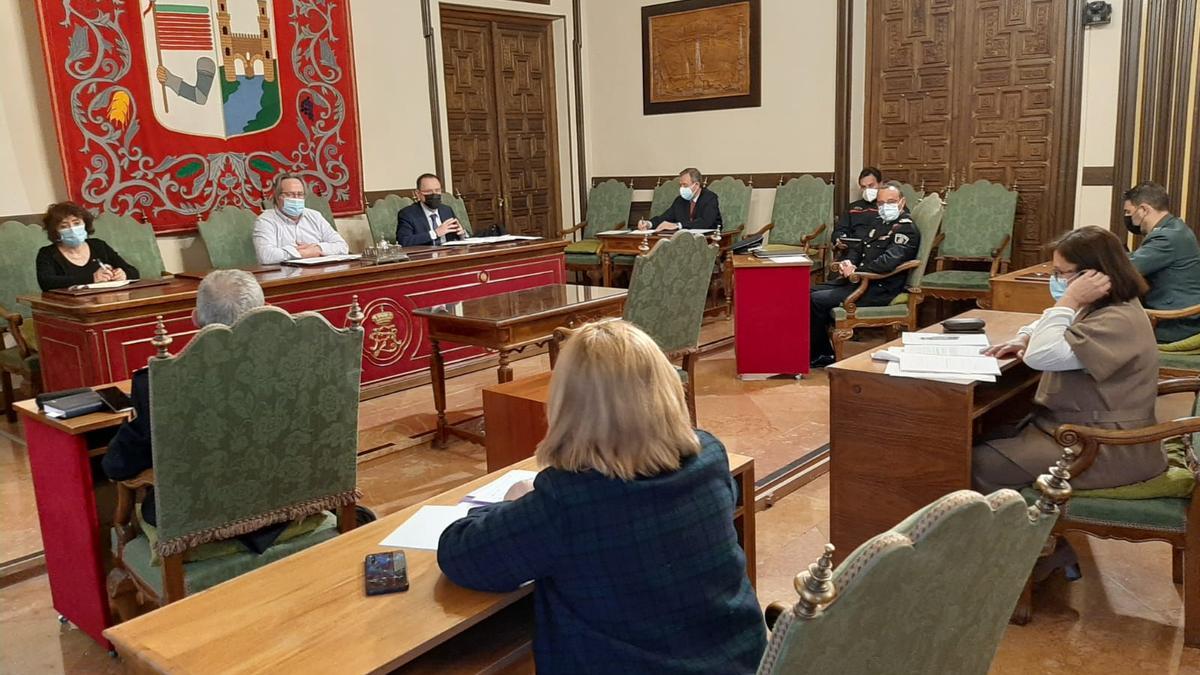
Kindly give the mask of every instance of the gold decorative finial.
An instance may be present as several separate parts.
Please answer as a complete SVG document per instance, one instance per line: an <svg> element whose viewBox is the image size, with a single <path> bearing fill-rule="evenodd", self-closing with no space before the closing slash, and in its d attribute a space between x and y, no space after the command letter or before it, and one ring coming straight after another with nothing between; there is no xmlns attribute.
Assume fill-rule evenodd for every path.
<svg viewBox="0 0 1200 675"><path fill-rule="evenodd" d="M753 175L751 174L748 179L748 187L753 188L753 184L754 180Z"/></svg>
<svg viewBox="0 0 1200 675"><path fill-rule="evenodd" d="M1036 503L1028 508L1031 521L1035 521L1042 516L1057 514L1060 507L1070 499L1072 493L1072 489L1069 483L1070 476L1069 467L1074 461L1078 452L1072 447L1064 447L1063 453L1055 465L1049 468L1049 473L1039 476L1035 483L1037 490L1041 493ZM1071 441L1072 446L1074 442L1074 431L1060 432L1061 441Z"/></svg>
<svg viewBox="0 0 1200 675"><path fill-rule="evenodd" d="M777 187L781 187L785 184L784 181L785 174L780 172Z"/></svg>
<svg viewBox="0 0 1200 675"><path fill-rule="evenodd" d="M162 359L166 359L170 357L168 347L173 341L168 332L165 326L162 315L156 315L156 325L151 343L156 349L156 353L155 358Z"/></svg>
<svg viewBox="0 0 1200 675"><path fill-rule="evenodd" d="M648 229L648 230L643 231L643 238L638 247L639 255L645 255L651 250L648 241L653 231Z"/></svg>
<svg viewBox="0 0 1200 675"><path fill-rule="evenodd" d="M347 317L351 328L358 329L362 327L365 316L358 302L358 294L353 294Z"/></svg>
<svg viewBox="0 0 1200 675"><path fill-rule="evenodd" d="M836 598L836 590L831 580L833 564L832 559L835 548L832 544L826 544L823 554L819 560L809 566L808 570L797 575L794 580L794 586L800 598L794 609L796 617L803 619L811 619L818 615L822 609Z"/></svg>

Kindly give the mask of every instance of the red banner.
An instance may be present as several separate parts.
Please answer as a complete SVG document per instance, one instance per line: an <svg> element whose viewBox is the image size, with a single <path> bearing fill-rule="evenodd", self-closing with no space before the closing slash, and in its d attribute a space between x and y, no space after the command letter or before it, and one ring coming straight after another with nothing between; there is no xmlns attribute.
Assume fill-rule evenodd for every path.
<svg viewBox="0 0 1200 675"><path fill-rule="evenodd" d="M336 216L364 212L354 70L348 0L37 0L59 144L70 198L96 211L128 214L151 223L159 233L191 230L214 209L225 204L259 210L275 173L286 171L303 175L310 192L328 199Z"/></svg>

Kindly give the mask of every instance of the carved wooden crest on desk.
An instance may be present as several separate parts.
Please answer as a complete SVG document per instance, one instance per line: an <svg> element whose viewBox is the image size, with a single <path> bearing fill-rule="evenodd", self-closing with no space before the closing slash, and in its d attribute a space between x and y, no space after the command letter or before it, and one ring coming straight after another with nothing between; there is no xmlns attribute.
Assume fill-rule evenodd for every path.
<svg viewBox="0 0 1200 675"><path fill-rule="evenodd" d="M643 75L643 114L655 114L759 106L761 97L760 40L760 0L682 0L642 8Z"/></svg>

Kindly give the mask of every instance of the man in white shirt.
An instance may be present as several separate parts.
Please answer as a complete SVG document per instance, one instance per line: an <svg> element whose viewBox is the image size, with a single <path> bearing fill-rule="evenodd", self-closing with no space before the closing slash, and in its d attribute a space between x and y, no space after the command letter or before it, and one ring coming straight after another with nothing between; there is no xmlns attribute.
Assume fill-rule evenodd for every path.
<svg viewBox="0 0 1200 675"><path fill-rule="evenodd" d="M349 253L347 243L319 212L304 206L306 189L301 177L284 172L275 178L272 191L275 208L264 212L256 219L253 231L253 242L259 264L274 264L298 258L308 258Z"/></svg>

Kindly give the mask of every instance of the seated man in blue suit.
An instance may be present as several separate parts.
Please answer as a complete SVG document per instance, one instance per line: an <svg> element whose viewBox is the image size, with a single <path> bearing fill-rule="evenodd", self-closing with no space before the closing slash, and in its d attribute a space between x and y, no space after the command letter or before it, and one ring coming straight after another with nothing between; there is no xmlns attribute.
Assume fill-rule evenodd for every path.
<svg viewBox="0 0 1200 675"><path fill-rule="evenodd" d="M419 201L399 211L396 238L397 243L402 246L440 245L445 242L465 238L467 235L451 208L442 204L442 187L440 179L435 175L427 173L421 175L417 181L417 196Z"/></svg>

